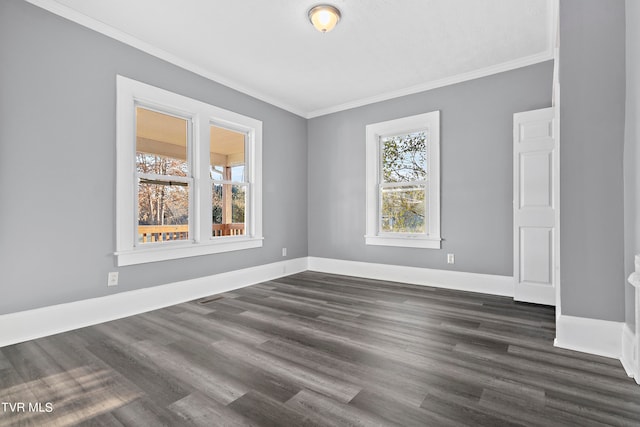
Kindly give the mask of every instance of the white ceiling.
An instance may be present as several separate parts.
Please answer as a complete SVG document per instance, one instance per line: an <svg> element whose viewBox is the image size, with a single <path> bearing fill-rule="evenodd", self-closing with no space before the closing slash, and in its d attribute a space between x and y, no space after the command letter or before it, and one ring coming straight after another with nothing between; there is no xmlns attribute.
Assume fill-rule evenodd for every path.
<svg viewBox="0 0 640 427"><path fill-rule="evenodd" d="M311 117L542 61L552 58L555 0L329 0L342 11L342 20L333 32L325 34L318 33L307 20L307 11L319 2L315 0L197 0L166 1L147 0L26 0L217 81L305 117Z"/></svg>

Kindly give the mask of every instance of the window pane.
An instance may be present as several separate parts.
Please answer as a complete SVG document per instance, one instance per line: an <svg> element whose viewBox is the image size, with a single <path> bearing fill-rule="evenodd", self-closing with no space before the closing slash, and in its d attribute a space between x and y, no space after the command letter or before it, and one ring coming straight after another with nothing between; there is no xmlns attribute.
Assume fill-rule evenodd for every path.
<svg viewBox="0 0 640 427"><path fill-rule="evenodd" d="M382 159L382 182L408 182L426 180L427 169L426 146L427 140L425 131L408 134L386 137L381 138Z"/></svg>
<svg viewBox="0 0 640 427"><path fill-rule="evenodd" d="M188 120L149 110L142 107L136 107L136 164L138 172L163 175L187 176L188 172L187 151L188 127Z"/></svg>
<svg viewBox="0 0 640 427"><path fill-rule="evenodd" d="M144 243L175 240L188 240L189 196L189 189L187 184L171 184L159 181L149 182L142 182L138 185L138 243Z"/></svg>
<svg viewBox="0 0 640 427"><path fill-rule="evenodd" d="M243 165L237 165L239 166L235 166L231 167L231 180L235 182L244 182L246 181L245 172L245 166Z"/></svg>
<svg viewBox="0 0 640 427"><path fill-rule="evenodd" d="M235 235L243 235L246 233L245 228L246 216L245 212L247 191L245 185L227 184L213 184L212 187L212 237Z"/></svg>
<svg viewBox="0 0 640 427"><path fill-rule="evenodd" d="M409 233L425 233L426 227L425 209L426 191L425 186L406 186L404 187L388 187L380 189L382 193L381 202L381 231L386 232Z"/></svg>
<svg viewBox="0 0 640 427"><path fill-rule="evenodd" d="M223 180L241 182L245 182L245 134L240 132L230 130L212 125L210 128L210 170L211 178L215 180Z"/></svg>

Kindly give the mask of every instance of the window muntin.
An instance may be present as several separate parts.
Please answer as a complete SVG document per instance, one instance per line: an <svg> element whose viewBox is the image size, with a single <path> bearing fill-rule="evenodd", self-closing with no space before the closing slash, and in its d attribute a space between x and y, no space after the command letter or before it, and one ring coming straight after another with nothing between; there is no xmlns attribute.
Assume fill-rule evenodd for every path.
<svg viewBox="0 0 640 427"><path fill-rule="evenodd" d="M440 248L439 149L439 110L434 112L368 125L366 129L366 165L367 189L366 198L367 216L365 240L367 244L429 248Z"/></svg>
<svg viewBox="0 0 640 427"><path fill-rule="evenodd" d="M117 75L116 206L116 262L120 266L262 247L262 122L251 118ZM224 164L228 169L217 167L212 159L211 124L242 136L240 149L235 149ZM221 193L229 186L230 203L219 207L229 209L232 222L225 225L229 231L225 236L214 236L213 198L217 184ZM143 202L149 205L155 203L156 208L142 206ZM214 153L221 154L214 141Z"/></svg>

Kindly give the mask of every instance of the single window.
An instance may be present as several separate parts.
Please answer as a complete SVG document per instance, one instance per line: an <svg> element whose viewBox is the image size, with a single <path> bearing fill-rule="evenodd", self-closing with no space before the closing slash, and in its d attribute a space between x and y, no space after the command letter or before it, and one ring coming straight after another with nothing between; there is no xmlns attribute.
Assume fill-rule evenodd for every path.
<svg viewBox="0 0 640 427"><path fill-rule="evenodd" d="M367 195L367 232L365 239L367 244L427 248L440 248L439 167L439 111L368 125L366 141Z"/></svg>
<svg viewBox="0 0 640 427"><path fill-rule="evenodd" d="M258 247L262 246L261 193L261 143L262 123L257 120L126 78L118 75L117 126L117 265L126 265Z"/></svg>

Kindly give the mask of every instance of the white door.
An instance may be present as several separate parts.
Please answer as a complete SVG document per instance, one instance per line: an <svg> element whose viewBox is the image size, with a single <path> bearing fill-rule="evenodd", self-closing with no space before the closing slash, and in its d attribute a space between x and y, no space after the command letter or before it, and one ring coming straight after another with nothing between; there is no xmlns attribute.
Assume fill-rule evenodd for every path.
<svg viewBox="0 0 640 427"><path fill-rule="evenodd" d="M515 300L550 305L555 305L557 283L559 275L557 260L558 247L557 211L558 203L557 196L559 168L554 116L554 108L543 109L514 114L514 256Z"/></svg>

